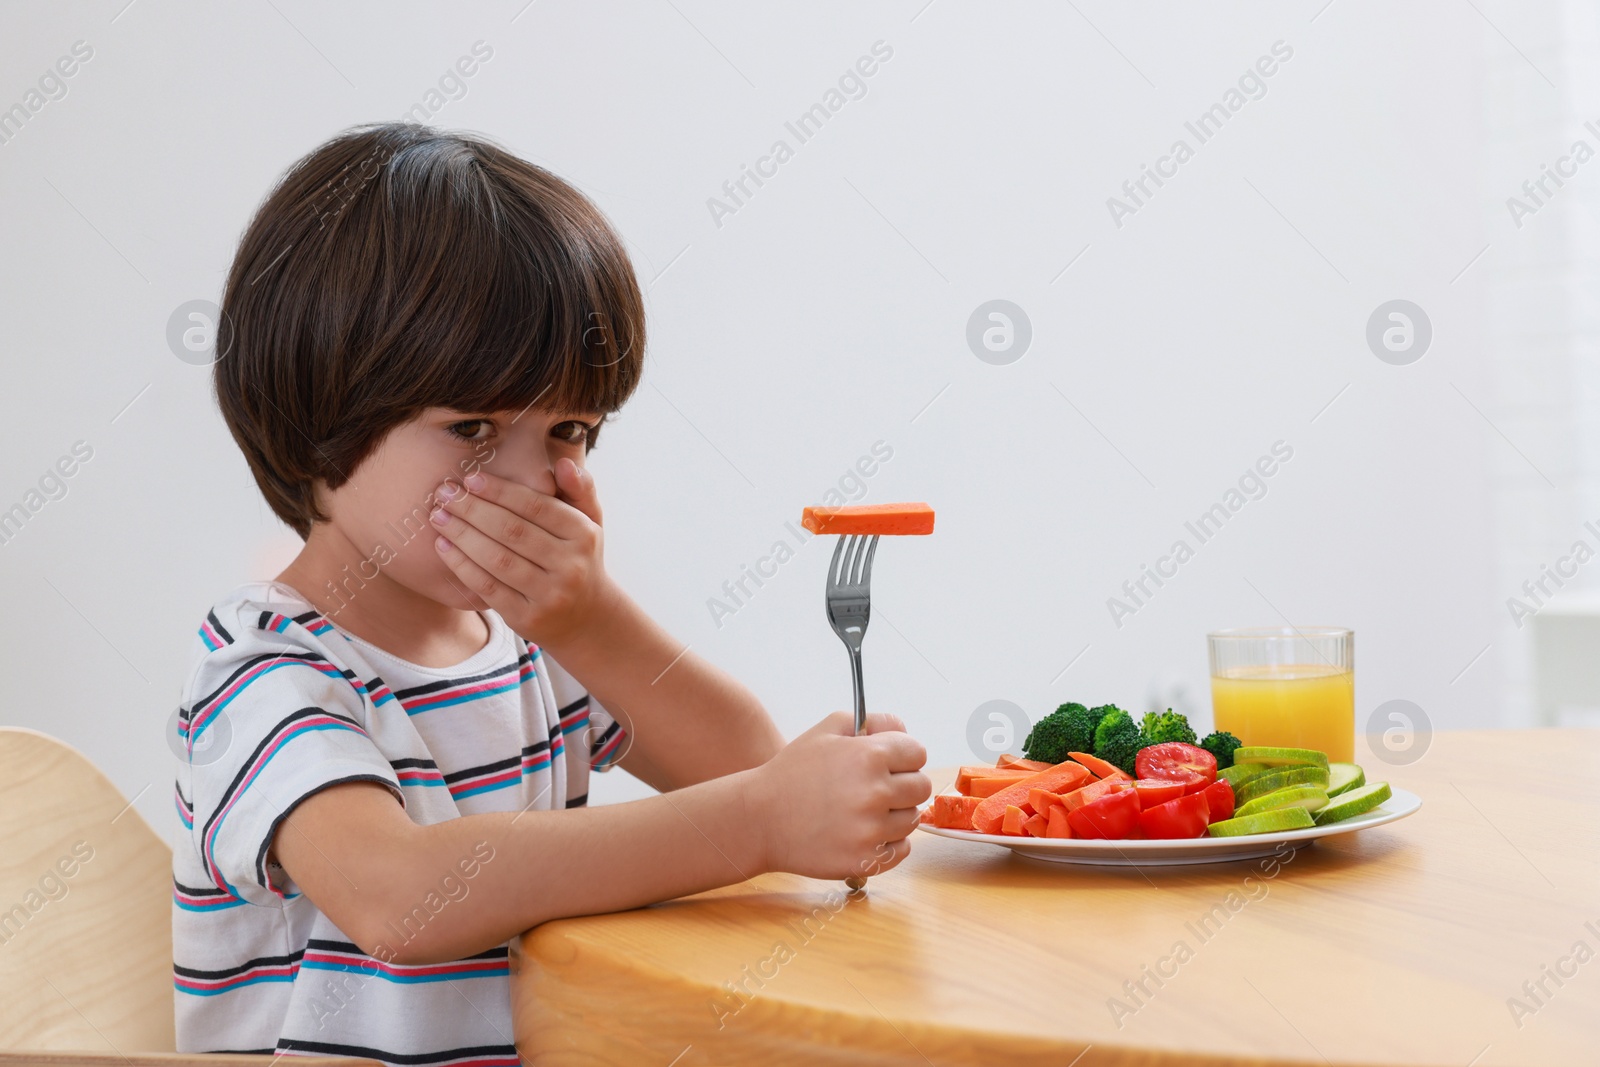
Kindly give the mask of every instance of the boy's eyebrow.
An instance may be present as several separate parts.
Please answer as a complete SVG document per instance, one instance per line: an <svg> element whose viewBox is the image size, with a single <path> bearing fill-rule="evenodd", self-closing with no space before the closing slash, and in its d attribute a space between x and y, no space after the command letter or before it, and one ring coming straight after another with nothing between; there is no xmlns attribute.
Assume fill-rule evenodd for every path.
<svg viewBox="0 0 1600 1067"><path fill-rule="evenodd" d="M520 409L505 409L473 416L491 418L497 415L510 414L510 421L515 423L532 411L536 411L568 417L576 417L583 420L598 421L603 420L609 412L601 409L567 408L554 409L546 408L535 408L530 406Z"/></svg>
<svg viewBox="0 0 1600 1067"><path fill-rule="evenodd" d="M560 408L548 408L540 409L551 413L569 416L578 416L594 418L601 418L607 413L603 410L574 407L562 407Z"/></svg>

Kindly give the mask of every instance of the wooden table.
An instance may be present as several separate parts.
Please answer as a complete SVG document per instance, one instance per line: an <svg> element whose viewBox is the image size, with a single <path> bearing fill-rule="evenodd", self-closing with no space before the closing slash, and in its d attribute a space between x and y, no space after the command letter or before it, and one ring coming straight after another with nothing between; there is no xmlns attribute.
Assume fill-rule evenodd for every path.
<svg viewBox="0 0 1600 1067"><path fill-rule="evenodd" d="M1357 743L1368 774L1419 793L1424 808L1405 820L1291 851L1284 860L1143 869L1083 868L1026 859L1000 848L915 833L911 854L900 866L871 880L866 895L847 899L839 884L780 874L646 908L546 923L522 936L512 957L517 1040L526 1058L541 1065L647 1064L662 1067L811 1064L1076 1066L1210 1064L1584 1065L1600 1059L1600 730L1437 733L1420 761L1390 768ZM954 778L947 767L931 775L940 790Z"/></svg>

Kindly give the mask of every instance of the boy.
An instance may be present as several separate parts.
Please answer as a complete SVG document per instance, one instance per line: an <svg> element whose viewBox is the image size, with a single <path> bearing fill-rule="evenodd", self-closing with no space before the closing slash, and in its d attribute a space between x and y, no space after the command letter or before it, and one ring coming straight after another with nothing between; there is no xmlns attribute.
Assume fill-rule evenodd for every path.
<svg viewBox="0 0 1600 1067"><path fill-rule="evenodd" d="M515 1065L507 967L509 939L547 919L635 907L781 870L830 879L885 870L906 856L919 805L931 793L923 748L892 715L870 715L868 735L851 736L849 715L833 713L788 745L750 691L663 632L612 580L602 565L601 509L584 461L604 422L630 395L642 374L643 303L621 241L590 201L563 181L483 140L404 123L347 131L290 168L245 232L226 283L214 384L224 418L272 509L306 541L278 579L236 588L207 613L179 716L189 755L178 763L176 802L191 839L174 854L174 942L178 1050L348 1054L408 1065ZM661 792L644 800L586 809L587 774L620 765Z"/></svg>

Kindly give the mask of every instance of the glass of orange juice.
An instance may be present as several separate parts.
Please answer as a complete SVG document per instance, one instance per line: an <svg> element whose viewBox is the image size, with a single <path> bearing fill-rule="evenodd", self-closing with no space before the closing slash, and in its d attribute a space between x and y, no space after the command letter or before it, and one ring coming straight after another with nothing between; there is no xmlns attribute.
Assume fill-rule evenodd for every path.
<svg viewBox="0 0 1600 1067"><path fill-rule="evenodd" d="M1207 634L1215 729L1236 735L1244 745L1317 749L1326 752L1330 761L1352 762L1354 757L1354 695L1353 630L1326 626L1245 628L1219 631Z"/></svg>

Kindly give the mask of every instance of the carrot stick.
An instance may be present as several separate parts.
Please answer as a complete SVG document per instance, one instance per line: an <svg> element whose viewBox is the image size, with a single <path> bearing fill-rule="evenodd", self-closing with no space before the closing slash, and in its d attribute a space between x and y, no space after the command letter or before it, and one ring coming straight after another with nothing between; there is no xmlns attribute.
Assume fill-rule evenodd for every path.
<svg viewBox="0 0 1600 1067"><path fill-rule="evenodd" d="M1131 776L1114 765L1089 753L1077 752L1069 752L1070 758L1086 767L1098 777L1128 780L1133 780Z"/></svg>
<svg viewBox="0 0 1600 1067"><path fill-rule="evenodd" d="M978 832L992 834L999 831L1008 805L1020 806L1028 801L1030 789L1039 788L1053 793L1064 794L1078 787L1091 777L1090 772L1078 763L1066 762L1023 778L982 800L974 812L973 825Z"/></svg>
<svg viewBox="0 0 1600 1067"><path fill-rule="evenodd" d="M808 506L803 509L802 526L814 534L855 534L918 535L931 534L934 523L934 510L924 502L831 506Z"/></svg>
<svg viewBox="0 0 1600 1067"><path fill-rule="evenodd" d="M1063 804L1063 797L1059 794L1035 787L1029 790L1029 803L1034 811L1042 814L1047 812L1051 807Z"/></svg>
<svg viewBox="0 0 1600 1067"><path fill-rule="evenodd" d="M977 779L985 778L1009 777L1020 778L1035 773L1021 768L1003 769L979 765L960 766L955 783L956 791L965 795L972 795L972 782Z"/></svg>
<svg viewBox="0 0 1600 1067"><path fill-rule="evenodd" d="M966 830L972 830L972 813L980 802L980 798L943 794L934 796L932 807L932 824L936 827Z"/></svg>
<svg viewBox="0 0 1600 1067"><path fill-rule="evenodd" d="M1067 809L1061 805L1055 805L1050 808L1045 836L1049 838L1069 838L1073 836L1067 819Z"/></svg>
<svg viewBox="0 0 1600 1067"><path fill-rule="evenodd" d="M1070 793L1065 793L1061 798L1064 809L1069 812L1113 791L1114 779L1098 779Z"/></svg>
<svg viewBox="0 0 1600 1067"><path fill-rule="evenodd" d="M1006 754L999 757L996 763L996 769L1023 769L1033 772L1045 770L1054 765L1047 762L1021 758L1013 755Z"/></svg>
<svg viewBox="0 0 1600 1067"><path fill-rule="evenodd" d="M1039 772L1022 772L1015 775L1004 775L980 777L972 780L967 794L979 798L985 798L1021 781L1032 773Z"/></svg>

